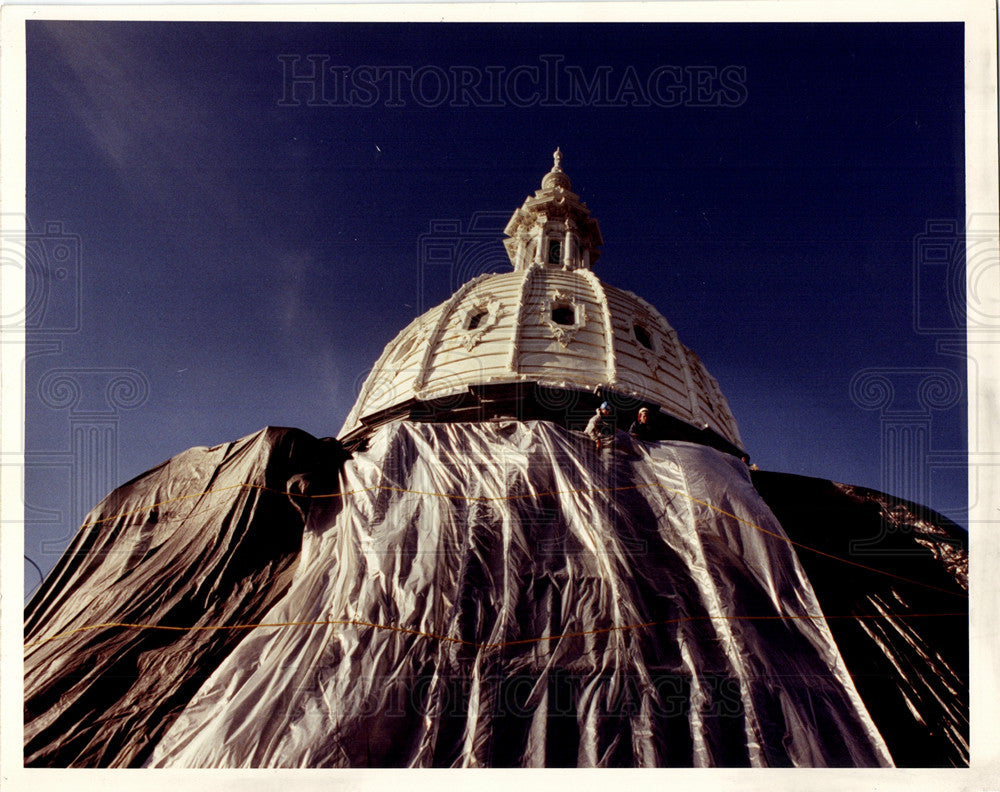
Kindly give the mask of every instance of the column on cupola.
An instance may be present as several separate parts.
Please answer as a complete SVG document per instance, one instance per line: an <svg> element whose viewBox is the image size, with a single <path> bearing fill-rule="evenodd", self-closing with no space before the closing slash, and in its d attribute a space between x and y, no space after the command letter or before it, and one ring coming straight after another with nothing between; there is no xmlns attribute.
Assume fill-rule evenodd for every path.
<svg viewBox="0 0 1000 792"><path fill-rule="evenodd" d="M547 254L547 245L546 224L544 218L540 218L537 224L537 239L534 259L534 263L540 265L544 265Z"/></svg>
<svg viewBox="0 0 1000 792"><path fill-rule="evenodd" d="M571 217L567 217L565 221L565 232L563 246L563 267L566 269L572 269L574 264L573 257L573 232L575 224Z"/></svg>
<svg viewBox="0 0 1000 792"><path fill-rule="evenodd" d="M517 250L515 260L515 269L523 269L526 265L526 258L529 235L523 227L518 230L517 237Z"/></svg>

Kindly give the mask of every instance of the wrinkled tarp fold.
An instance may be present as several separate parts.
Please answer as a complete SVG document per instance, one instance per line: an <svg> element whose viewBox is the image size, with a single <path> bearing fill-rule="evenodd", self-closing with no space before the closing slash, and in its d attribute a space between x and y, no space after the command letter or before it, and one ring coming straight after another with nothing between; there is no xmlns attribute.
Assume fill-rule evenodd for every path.
<svg viewBox="0 0 1000 792"><path fill-rule="evenodd" d="M335 441L321 441L297 429L268 429L241 440L211 448L192 448L115 490L91 512L68 550L28 605L25 617L25 765L30 766L124 767L143 762L155 742L209 674L243 637L242 631L210 629L220 625L257 622L290 585L299 551L309 497L287 494L334 490L344 453ZM161 625L195 629L151 630L125 625Z"/></svg>
<svg viewBox="0 0 1000 792"><path fill-rule="evenodd" d="M969 761L969 721L968 534L941 515L925 507L869 489L799 476L760 471L752 473L753 483L793 540L803 566L828 619L829 626L862 698L898 766L967 766Z"/></svg>
<svg viewBox="0 0 1000 792"><path fill-rule="evenodd" d="M341 510L309 520L292 587L261 619L268 624L250 631L189 702L154 749L149 766L230 767L416 766L885 766L892 761L850 678L797 556L739 460L706 447L681 442L621 443L614 449L595 453L581 436L546 422L389 425L376 432L369 447L344 467Z"/></svg>
<svg viewBox="0 0 1000 792"><path fill-rule="evenodd" d="M616 450L597 453L581 435L547 422L396 425L379 428L368 449L348 462L340 444L295 430L269 429L222 447L192 449L119 488L99 505L25 611L25 762L31 766L324 766L877 765L892 760L906 767L968 764L967 534L939 514L877 492L786 474L752 472L728 455L686 442L640 444L622 437Z"/></svg>

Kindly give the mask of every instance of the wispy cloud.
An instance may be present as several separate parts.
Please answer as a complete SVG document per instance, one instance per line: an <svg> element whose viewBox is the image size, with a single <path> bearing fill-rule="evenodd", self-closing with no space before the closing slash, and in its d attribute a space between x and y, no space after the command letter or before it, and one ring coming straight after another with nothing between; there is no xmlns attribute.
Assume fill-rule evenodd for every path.
<svg viewBox="0 0 1000 792"><path fill-rule="evenodd" d="M274 169L242 160L236 141L245 141L247 119L259 111L247 106L245 96L258 86L219 79L194 55L191 62L179 62L174 51L168 59L149 46L133 26L48 21L39 30L47 57L57 58L63 68L50 84L119 181L124 196L137 205L152 206L164 215L160 233L170 233L182 256L191 256L191 273L205 268L220 282L229 284L230 298L243 300L259 326L263 321L280 333L282 344L305 344L310 332L323 332L325 324L313 305L319 265L311 251L309 239L287 238L274 234L274 218L266 214ZM205 261L209 240L216 258ZM150 40L162 40L163 31Z"/></svg>
<svg viewBox="0 0 1000 792"><path fill-rule="evenodd" d="M231 122L220 112L206 115L203 97L192 95L190 82L179 80L152 53L140 51L134 37L115 35L115 28L97 24L53 22L43 28L72 77L53 86L86 131L95 149L101 152L118 177L123 190L134 199L169 204L177 198L179 180L188 188L192 181L191 176L219 164L208 141L223 139L232 131L226 128ZM245 223L231 183L218 176L220 169L215 167L212 179L198 179L194 189L185 189L194 212L209 211L235 223Z"/></svg>

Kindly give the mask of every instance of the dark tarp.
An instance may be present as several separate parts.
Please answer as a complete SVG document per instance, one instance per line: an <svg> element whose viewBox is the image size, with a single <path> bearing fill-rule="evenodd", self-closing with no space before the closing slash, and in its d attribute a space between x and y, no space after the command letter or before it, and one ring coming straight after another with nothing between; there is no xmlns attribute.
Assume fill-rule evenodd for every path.
<svg viewBox="0 0 1000 792"><path fill-rule="evenodd" d="M969 757L969 728L968 533L941 515L921 506L876 491L788 474L753 472L754 484L792 539L800 543L797 552L826 615L832 632L857 688L883 736L897 766L968 766Z"/></svg>
<svg viewBox="0 0 1000 792"><path fill-rule="evenodd" d="M881 596L913 585L845 574L842 579L875 593L834 591L834 560L814 592L807 551L793 549L739 459L684 441L636 445L624 437L614 451L595 453L581 435L543 421L470 424L390 424L376 431L370 447L345 465L336 496L339 447L296 432L268 430L223 450L189 452L114 492L90 519L125 512L126 516L85 529L29 607L28 642L101 622L211 627L260 623L256 628L169 633L147 627L105 627L33 645L26 650L26 757L30 764L57 766L223 766L761 766L886 765L894 719L908 703L892 697L866 709L855 669L873 651L881 685L913 684L939 669L917 650L943 633L926 633L930 619L903 619ZM883 652L872 614L910 636ZM941 707L918 697L924 718L941 720ZM850 626L848 651L837 651L840 622ZM954 585L953 567L938 559L934 568ZM878 601L889 615L860 612ZM925 742L950 745L940 729ZM305 539L294 563L306 513ZM793 539L809 540L798 524Z"/></svg>
<svg viewBox="0 0 1000 792"><path fill-rule="evenodd" d="M192 448L115 490L91 512L69 548L30 602L25 613L25 763L29 766L121 767L139 764L212 670L244 636L244 631L208 630L163 631L117 626L132 624L196 627L255 622L282 596L292 579L302 539L304 497L286 495L316 487L327 493L334 489L343 456L336 441L320 441L299 430L267 429L242 440L210 449Z"/></svg>

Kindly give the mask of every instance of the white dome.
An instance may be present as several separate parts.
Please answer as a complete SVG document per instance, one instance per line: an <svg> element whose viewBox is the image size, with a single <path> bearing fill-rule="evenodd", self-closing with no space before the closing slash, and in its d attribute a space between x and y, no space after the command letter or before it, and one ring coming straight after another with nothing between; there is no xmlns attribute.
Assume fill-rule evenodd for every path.
<svg viewBox="0 0 1000 792"><path fill-rule="evenodd" d="M559 161L542 188L515 213L507 227L506 247L516 270L479 276L460 287L447 301L417 318L389 343L371 371L341 432L341 437L355 433L372 418L413 400L424 402L467 393L470 387L529 382L550 388L619 394L656 407L699 430L710 430L734 446L743 448L736 423L717 383L654 307L633 293L603 284L589 268L602 241L596 219L566 186L569 178L549 179Z"/></svg>

